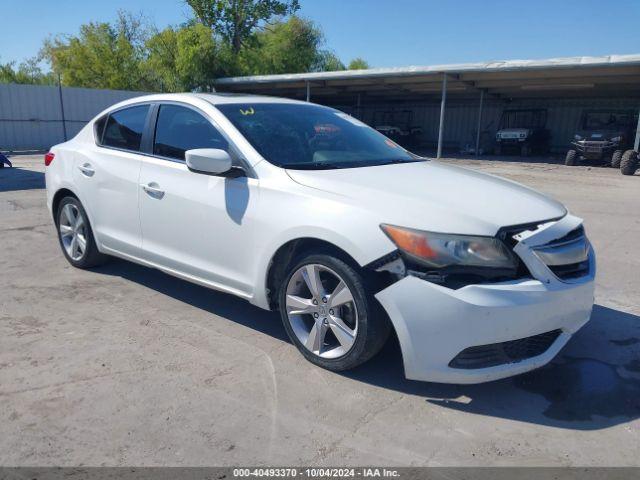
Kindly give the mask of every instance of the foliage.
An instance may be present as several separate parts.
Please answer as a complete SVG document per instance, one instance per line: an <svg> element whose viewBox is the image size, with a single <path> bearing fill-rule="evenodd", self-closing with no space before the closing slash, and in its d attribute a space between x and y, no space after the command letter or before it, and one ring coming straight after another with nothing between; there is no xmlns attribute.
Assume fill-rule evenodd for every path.
<svg viewBox="0 0 640 480"><path fill-rule="evenodd" d="M63 85L70 86L147 91L206 91L211 89L216 78L227 76L346 70L345 66L332 51L325 49L325 39L321 28L309 20L294 14L299 8L299 0L186 0L194 12L195 18L183 25L169 27L159 30L149 25L141 14L135 15L120 11L115 22L94 22L82 25L77 35L60 35L46 40L38 58L24 63L16 70L14 63L0 64L0 81L23 83L55 83L59 74ZM368 64L359 57L349 63L349 68L368 68ZM39 60L47 60L53 72L45 74L38 67Z"/></svg>
<svg viewBox="0 0 640 480"><path fill-rule="evenodd" d="M52 72L44 73L40 67L38 57L28 59L15 68L15 62L0 63L0 83L14 83L40 85L52 85L57 83L57 79Z"/></svg>
<svg viewBox="0 0 640 480"><path fill-rule="evenodd" d="M142 64L145 56L145 39L147 34L141 18L120 11L115 25L104 23L92 23L81 25L79 36L60 36L46 40L41 55L50 62L54 72L61 73L63 85L97 88L132 90L146 90L152 87L146 78Z"/></svg>
<svg viewBox="0 0 640 480"><path fill-rule="evenodd" d="M148 78L152 79L156 90L169 91L211 90L215 78L226 75L229 69L231 55L228 47L216 40L209 29L201 24L191 24L178 29L170 27L151 36L146 43L148 54L144 66L148 73Z"/></svg>
<svg viewBox="0 0 640 480"><path fill-rule="evenodd" d="M298 0L186 0L187 4L192 8L198 20L214 31L219 32L231 46L233 53L238 54L247 41L261 24L267 22L275 16L283 16L295 13L300 8Z"/></svg>
<svg viewBox="0 0 640 480"><path fill-rule="evenodd" d="M326 50L321 52L320 53L319 58L317 62L313 71L341 71L346 69L344 63L331 51Z"/></svg>
<svg viewBox="0 0 640 480"><path fill-rule="evenodd" d="M350 70L360 70L367 69L371 68L367 61L359 57L356 57L350 62L347 68Z"/></svg>
<svg viewBox="0 0 640 480"><path fill-rule="evenodd" d="M270 26L258 32L253 39L251 48L244 48L241 52L239 57L238 74L251 75L307 72L317 69L318 64L322 61L322 53L321 47L324 42L323 34L319 28L310 21L293 15L288 21L277 21Z"/></svg>

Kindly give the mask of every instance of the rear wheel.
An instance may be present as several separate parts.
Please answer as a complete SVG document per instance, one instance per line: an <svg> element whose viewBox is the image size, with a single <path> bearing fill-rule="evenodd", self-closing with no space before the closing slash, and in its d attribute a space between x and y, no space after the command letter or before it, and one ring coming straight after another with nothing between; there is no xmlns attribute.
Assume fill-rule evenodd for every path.
<svg viewBox="0 0 640 480"><path fill-rule="evenodd" d="M615 150L612 155L611 160L611 167L616 168L620 168L623 152L622 150Z"/></svg>
<svg viewBox="0 0 640 480"><path fill-rule="evenodd" d="M340 371L350 369L364 362L379 352L389 335L390 325L382 309L367 289L365 280L358 271L344 261L329 254L311 254L298 259L291 264L279 291L279 307L284 326L292 342L309 361L321 367L334 371Z"/></svg>
<svg viewBox="0 0 640 480"><path fill-rule="evenodd" d="M576 150L569 150L566 155L565 161L565 165L570 166L575 166L577 163L577 159L578 155Z"/></svg>
<svg viewBox="0 0 640 480"><path fill-rule="evenodd" d="M639 160L638 153L633 150L628 150L623 154L620 166L621 172L624 175L634 175L638 167Z"/></svg>
<svg viewBox="0 0 640 480"><path fill-rule="evenodd" d="M58 206L56 218L56 225L58 232L59 241L64 254L68 261L75 267L83 269L90 268L102 264L108 258L98 251L89 220L87 215L79 200L74 197L69 196L62 199Z"/></svg>

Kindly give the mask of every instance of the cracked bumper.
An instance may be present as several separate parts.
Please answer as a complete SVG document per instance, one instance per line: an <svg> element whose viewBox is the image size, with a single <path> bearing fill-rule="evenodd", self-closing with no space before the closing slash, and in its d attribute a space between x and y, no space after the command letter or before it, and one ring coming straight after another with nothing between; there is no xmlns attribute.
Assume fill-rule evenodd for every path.
<svg viewBox="0 0 640 480"><path fill-rule="evenodd" d="M472 285L453 290L409 275L378 293L376 297L385 309L394 326L402 351L405 373L408 379L449 383L480 383L519 374L539 367L549 362L578 330L589 320L594 300L595 255L590 247L589 256L589 274L571 282L559 281L545 266L533 265L537 260L520 253L537 278L492 284ZM560 334L542 354L529 358L486 368L466 369L449 367L449 363L463 350L472 347L511 341L545 333L560 329ZM536 245L535 235L527 239L528 244ZM538 242L547 241L548 236L542 235Z"/></svg>

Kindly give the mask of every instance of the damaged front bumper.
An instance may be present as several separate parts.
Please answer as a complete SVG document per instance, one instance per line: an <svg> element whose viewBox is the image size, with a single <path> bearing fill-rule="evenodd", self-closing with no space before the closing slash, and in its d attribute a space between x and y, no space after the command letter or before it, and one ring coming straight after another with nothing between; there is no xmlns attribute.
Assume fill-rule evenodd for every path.
<svg viewBox="0 0 640 480"><path fill-rule="evenodd" d="M562 219L541 225L533 231L525 231L515 236L514 252L521 258L533 278L488 284L468 285L458 289L452 289L411 276L406 276L378 293L376 297L385 309L394 326L401 347L406 377L410 379L449 383L478 383L502 378L532 370L549 362L567 342L571 336L589 320L593 303L595 264L595 254L585 238L583 246L578 245L579 238L563 241L564 236L581 228L581 219L568 215ZM588 252L584 270L563 279L558 277L563 257L569 261L576 248L586 248Z"/></svg>

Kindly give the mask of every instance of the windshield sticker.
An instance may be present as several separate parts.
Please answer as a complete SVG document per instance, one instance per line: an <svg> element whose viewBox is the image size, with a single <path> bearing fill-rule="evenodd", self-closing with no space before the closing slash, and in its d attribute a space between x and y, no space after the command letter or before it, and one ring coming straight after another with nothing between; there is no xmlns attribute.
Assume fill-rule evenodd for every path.
<svg viewBox="0 0 640 480"><path fill-rule="evenodd" d="M241 109L239 109L240 113L244 116L253 115L255 112L253 108L251 106L250 108L245 110Z"/></svg>
<svg viewBox="0 0 640 480"><path fill-rule="evenodd" d="M335 115L353 124L354 125L361 127L367 127L367 125L355 118L345 113L340 112L336 112Z"/></svg>

